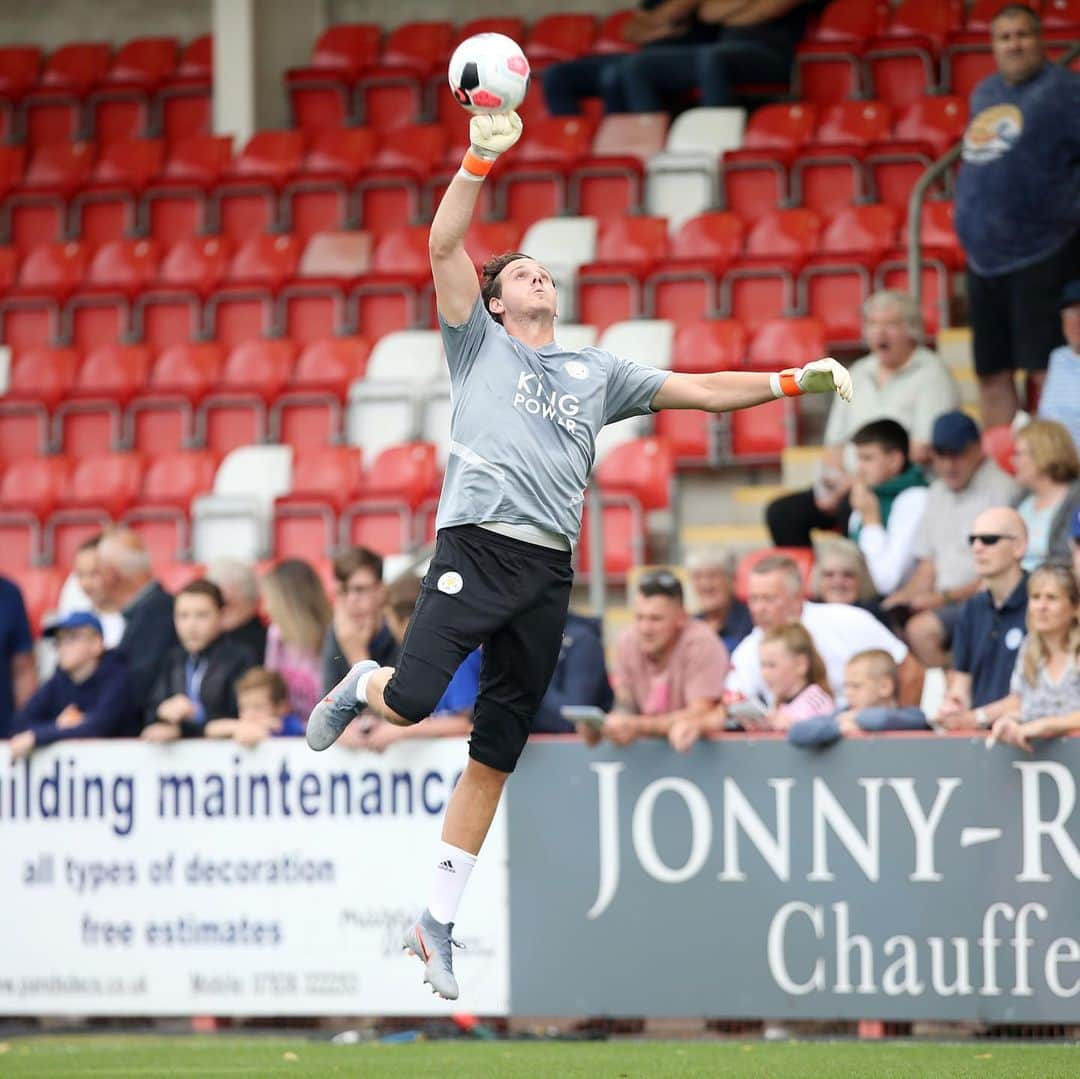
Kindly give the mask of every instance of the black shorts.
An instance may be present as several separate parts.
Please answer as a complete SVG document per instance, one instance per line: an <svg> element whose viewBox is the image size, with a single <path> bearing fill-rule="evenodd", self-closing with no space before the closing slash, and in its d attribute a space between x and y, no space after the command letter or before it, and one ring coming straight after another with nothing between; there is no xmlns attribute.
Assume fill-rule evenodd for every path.
<svg viewBox="0 0 1080 1079"><path fill-rule="evenodd" d="M503 536L469 524L439 531L434 554L403 643L400 661L383 694L388 707L415 723L430 715L461 661L478 646L483 646L479 691L474 713L469 755L480 763L507 773L513 771L558 660L573 577L571 555Z"/></svg>
<svg viewBox="0 0 1080 1079"><path fill-rule="evenodd" d="M968 269L967 278L970 319L973 331L975 368L978 375L989 375L1009 370L1046 371L1051 351L1064 343L1058 304L1065 284L1075 276L1080 266L1080 235L1080 230L1047 259L1002 275L984 276Z"/></svg>

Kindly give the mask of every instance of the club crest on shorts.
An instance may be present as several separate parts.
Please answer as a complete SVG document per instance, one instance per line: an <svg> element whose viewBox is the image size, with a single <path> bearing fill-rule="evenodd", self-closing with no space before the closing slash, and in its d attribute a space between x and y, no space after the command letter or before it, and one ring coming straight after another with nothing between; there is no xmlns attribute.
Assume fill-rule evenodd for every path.
<svg viewBox="0 0 1080 1079"><path fill-rule="evenodd" d="M456 595L463 589L463 579L461 575L455 571L447 571L440 575L437 581L436 587L441 592L451 595Z"/></svg>
<svg viewBox="0 0 1080 1079"><path fill-rule="evenodd" d="M564 369L569 376L577 380L584 380L588 378L589 371L587 365L580 361L569 361L564 364Z"/></svg>

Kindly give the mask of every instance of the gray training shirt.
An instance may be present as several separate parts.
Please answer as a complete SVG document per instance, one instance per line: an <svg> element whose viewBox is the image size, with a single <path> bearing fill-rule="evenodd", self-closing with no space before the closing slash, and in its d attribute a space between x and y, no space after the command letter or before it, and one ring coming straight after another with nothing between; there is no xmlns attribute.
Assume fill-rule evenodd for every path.
<svg viewBox="0 0 1080 1079"><path fill-rule="evenodd" d="M603 425L629 417L651 413L650 401L669 374L594 348L565 352L556 341L535 351L511 336L487 312L479 297L466 323L451 327L439 316L450 376L452 406L450 451L435 528L491 522L536 526L565 536L573 546L579 536L584 493L594 460L596 436Z"/></svg>

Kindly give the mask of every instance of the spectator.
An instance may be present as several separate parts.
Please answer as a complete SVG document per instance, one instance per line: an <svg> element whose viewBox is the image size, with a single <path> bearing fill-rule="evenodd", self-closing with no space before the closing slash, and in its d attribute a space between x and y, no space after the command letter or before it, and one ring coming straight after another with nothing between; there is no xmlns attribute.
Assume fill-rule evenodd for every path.
<svg viewBox="0 0 1080 1079"><path fill-rule="evenodd" d="M58 654L57 671L38 689L15 717L13 727L14 734L9 747L12 761L27 756L33 749L66 739L134 736L139 730L139 717L132 698L126 664L116 652L106 650L101 622L91 611L74 611L47 629L45 635L56 639Z"/></svg>
<svg viewBox="0 0 1080 1079"><path fill-rule="evenodd" d="M697 6L697 17L704 26L716 28L717 40L693 47L662 45L627 56L618 69L625 101L630 112L657 112L669 107L671 102L699 90L699 105L713 107L737 104L736 87L746 83L788 83L796 46L804 35L812 5L804 0L705 0Z"/></svg>
<svg viewBox="0 0 1080 1079"><path fill-rule="evenodd" d="M207 580L196 580L183 587L175 596L174 617L179 644L168 654L154 686L146 713L142 737L149 741L163 742L202 735L209 720L237 717L238 712L235 684L241 675L256 665L257 660L246 648L227 639L223 634L224 599L218 586Z"/></svg>
<svg viewBox="0 0 1080 1079"><path fill-rule="evenodd" d="M846 604L862 608L882 620L880 609L876 601L877 594L863 555L858 546L851 540L839 537L825 542L818 547L811 578L811 594L818 602Z"/></svg>
<svg viewBox="0 0 1080 1079"><path fill-rule="evenodd" d="M299 559L287 559L278 563L262 578L262 596L270 619L264 665L280 673L288 686L292 710L307 717L324 693L320 652L332 620L332 610L321 581L308 563Z"/></svg>
<svg viewBox="0 0 1080 1079"><path fill-rule="evenodd" d="M811 530L836 528L846 532L850 506L847 500L854 465L844 448L857 430L869 422L888 418L905 426L909 436L909 456L919 465L930 459L933 423L940 414L958 406L959 394L945 363L933 352L919 344L922 327L920 310L909 295L900 292L882 291L871 295L863 306L863 335L870 352L853 363L851 373L855 390L852 403L830 409L824 440L826 451L815 487L776 499L767 507L766 518L775 546L812 547Z"/></svg>
<svg viewBox="0 0 1080 1079"><path fill-rule="evenodd" d="M787 623L767 630L761 637L759 650L762 679L773 702L773 709L765 716L761 725L766 729L786 731L795 723L816 716L832 714L835 710L835 702L830 694L825 664L807 630L800 623Z"/></svg>
<svg viewBox="0 0 1080 1079"><path fill-rule="evenodd" d="M989 726L986 706L1006 696L1016 657L1024 636L1027 608L1027 577L1022 567L1027 538L1024 523L1015 510L1001 507L983 511L975 520L969 538L981 588L963 606L955 630L952 668L949 673L946 695L936 718L938 724L949 729Z"/></svg>
<svg viewBox="0 0 1080 1079"><path fill-rule="evenodd" d="M550 65L540 74L547 111L553 116L580 115L582 100L588 98L602 98L607 114L628 112L620 69L626 58L625 52L593 54ZM647 50L663 47L678 51L684 64L689 56L685 47L716 39L717 29L699 22L695 10L702 0L643 0L638 9L622 26L622 38L630 49L637 47Z"/></svg>
<svg viewBox="0 0 1080 1079"><path fill-rule="evenodd" d="M418 723L407 726L398 726L381 719L372 722L370 715L362 715L349 726L347 746L361 748L381 752L401 739L460 736L468 734L472 726L472 714L478 694L483 652L478 648L468 655L454 674L430 716ZM403 642L417 602L422 592L421 579L414 574L408 573L393 581L385 590L386 625L397 647Z"/></svg>
<svg viewBox="0 0 1080 1079"><path fill-rule="evenodd" d="M102 580L102 596L109 609L120 609L124 619L124 632L117 649L126 661L136 708L142 713L150 703L152 691L164 658L178 643L173 616L173 598L153 577L149 553L142 537L128 528L120 527L106 531L97 547Z"/></svg>
<svg viewBox="0 0 1080 1079"><path fill-rule="evenodd" d="M534 719L532 729L533 733L572 733L575 729L574 724L562 717L561 708L571 705L596 707L608 712L613 702L613 695L608 677L604 652L601 622L597 620L568 610L558 661L551 681Z"/></svg>
<svg viewBox="0 0 1080 1079"><path fill-rule="evenodd" d="M80 544L75 553L71 572L62 587L57 610L61 616L77 611L92 611L102 625L105 648L110 649L117 647L122 639L125 624L122 613L117 609L109 606L104 595L102 573L98 550L103 535L99 534L89 538Z"/></svg>
<svg viewBox="0 0 1080 1079"><path fill-rule="evenodd" d="M1033 571L1028 581L1028 634L1013 674L1010 696L988 709L997 712L988 744L1000 741L1032 752L1031 742L1080 729L1080 585L1068 565L1049 563Z"/></svg>
<svg viewBox="0 0 1080 1079"><path fill-rule="evenodd" d="M1080 264L1080 76L1046 60L1039 15L1022 3L1005 4L991 21L991 41L997 72L984 79L972 92L969 123L963 141L963 165L958 176L955 209L955 228L967 255L967 287L982 419L987 426L1010 423L1018 407L1013 368L1027 371L1029 407L1034 410L1050 353L1063 342L1056 306L1066 282Z"/></svg>
<svg viewBox="0 0 1080 1079"><path fill-rule="evenodd" d="M719 638L708 626L687 616L681 582L668 570L655 570L640 577L634 604L634 624L622 633L616 645L613 674L615 708L598 731L580 724L579 729L586 742L593 745L605 736L618 745L627 745L644 736L664 737L679 720L701 720L720 700L729 664L728 652Z"/></svg>
<svg viewBox="0 0 1080 1079"><path fill-rule="evenodd" d="M353 547L338 555L332 563L337 590L334 604L332 624L328 627L322 646L322 688L327 693L344 678L355 663L365 659L373 659L383 667L396 665L399 646L383 619L387 593L383 582L383 560L377 553L365 547Z"/></svg>
<svg viewBox="0 0 1080 1079"><path fill-rule="evenodd" d="M252 667L235 682L234 691L237 703L237 718L208 719L205 728L205 736L209 738L231 738L235 743L252 749L268 737L292 737L304 735L304 721L290 709L288 689L280 674L263 667ZM222 634L222 640L234 639L226 632Z"/></svg>
<svg viewBox="0 0 1080 1079"><path fill-rule="evenodd" d="M249 563L235 558L220 558L212 561L207 567L206 579L217 585L224 599L222 614L223 636L237 644L244 646L256 657L262 658L266 653L267 630L258 612L260 594L258 580L253 568Z"/></svg>
<svg viewBox="0 0 1080 1079"><path fill-rule="evenodd" d="M806 748L830 745L845 736L853 733L927 729L926 717L917 706L899 706L899 675L895 662L887 652L874 649L858 653L846 664L844 676L844 694L849 706L826 716L812 717L793 724L788 731L788 739L791 744Z"/></svg>
<svg viewBox="0 0 1080 1079"><path fill-rule="evenodd" d="M1068 429L1075 445L1080 447L1080 276L1066 284L1063 291L1060 306L1062 332L1066 343L1050 353L1047 376L1039 406L1040 418L1058 421Z"/></svg>
<svg viewBox="0 0 1080 1079"><path fill-rule="evenodd" d="M1035 420L1020 430L1015 440L1014 463L1016 480L1027 493L1017 502L1017 509L1027 528L1028 542L1023 568L1029 572L1045 561L1068 561L1070 557L1070 522L1080 506L1080 461L1068 430L1056 421Z"/></svg>
<svg viewBox="0 0 1080 1079"><path fill-rule="evenodd" d="M908 456L909 440L904 427L893 419L873 421L860 428L853 437L857 460L856 479L850 494L852 509L848 530L864 556L877 592L883 594L893 591L908 577L916 561L914 551L927 500L927 485L921 469L911 463Z"/></svg>
<svg viewBox="0 0 1080 1079"><path fill-rule="evenodd" d="M0 688L0 738L8 737L15 712L23 707L35 691L37 679L33 653L33 640L21 592L15 583L0 575Z"/></svg>
<svg viewBox="0 0 1080 1079"><path fill-rule="evenodd" d="M732 556L721 548L702 548L690 550L686 558L686 566L698 607L697 618L710 627L722 640L729 654L753 629L747 605L735 596L734 585L735 568Z"/></svg>
<svg viewBox="0 0 1080 1079"><path fill-rule="evenodd" d="M978 426L964 412L956 411L939 416L933 427L933 458L936 477L929 490L923 524L916 543L917 566L906 582L882 602L882 606L904 629L905 636L916 657L927 667L947 667L954 629L964 602L980 587L967 538L977 515L987 507L1009 505L1017 491L1014 482L983 452Z"/></svg>

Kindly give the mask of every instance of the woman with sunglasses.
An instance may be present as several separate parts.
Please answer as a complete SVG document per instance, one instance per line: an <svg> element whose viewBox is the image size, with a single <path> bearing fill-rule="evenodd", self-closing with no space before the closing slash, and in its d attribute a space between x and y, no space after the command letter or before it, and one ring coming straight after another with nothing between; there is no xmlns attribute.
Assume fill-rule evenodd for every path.
<svg viewBox="0 0 1080 1079"><path fill-rule="evenodd" d="M1068 561L1070 557L1069 526L1080 505L1080 460L1068 429L1054 420L1034 420L1017 433L1013 459L1016 479L1025 492L1015 504L1028 529L1028 547L1022 567L1029 572L1047 560Z"/></svg>
<svg viewBox="0 0 1080 1079"><path fill-rule="evenodd" d="M1031 752L1031 742L1080 729L1080 587L1070 565L1049 563L1035 570L1028 580L1028 636L1018 656L1009 696L1001 703L1007 709L993 724L987 745L1003 742Z"/></svg>

